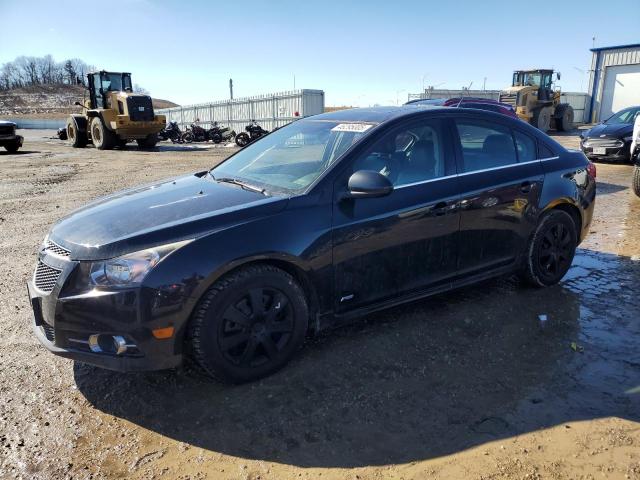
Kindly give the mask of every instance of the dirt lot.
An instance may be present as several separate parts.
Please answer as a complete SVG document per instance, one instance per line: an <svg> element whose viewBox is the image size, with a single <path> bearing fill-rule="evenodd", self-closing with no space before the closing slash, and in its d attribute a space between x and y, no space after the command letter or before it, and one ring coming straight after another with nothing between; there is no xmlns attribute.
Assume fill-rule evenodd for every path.
<svg viewBox="0 0 640 480"><path fill-rule="evenodd" d="M35 253L51 223L88 200L125 187L207 167L226 157L230 149L162 146L157 152L74 150L49 137L53 132L25 131L25 149L16 155L0 154L0 322L0 478L47 478L312 479L530 478L640 478L640 297L637 292L640 281L640 202L630 191L631 166L598 164L599 195L591 234L581 246L572 269L560 286L543 290L523 289L514 279L501 279L368 317L354 325L314 339L284 371L258 383L234 387L211 383L189 370L123 375L57 358L38 345L30 330L31 314L24 285L34 269ZM576 136L559 137L565 145L576 147Z"/></svg>

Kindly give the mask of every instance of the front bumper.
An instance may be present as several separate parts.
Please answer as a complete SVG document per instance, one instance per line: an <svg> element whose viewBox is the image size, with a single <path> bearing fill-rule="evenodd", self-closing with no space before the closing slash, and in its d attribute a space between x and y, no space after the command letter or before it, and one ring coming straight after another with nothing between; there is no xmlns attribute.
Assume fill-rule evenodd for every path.
<svg viewBox="0 0 640 480"><path fill-rule="evenodd" d="M47 294L37 288L32 280L27 283L28 293L34 314L33 323L33 330L39 342L52 353L64 357L108 369L120 371L139 371L169 369L180 365L182 361L181 351L177 351L175 338L165 339L158 339L153 336L152 329L162 325L167 325L166 320L154 320L152 314L141 314L141 306L149 295L155 296L154 292L143 292L142 287L112 292L93 291L72 295L59 295L65 278L61 278L60 284ZM97 353L91 349L89 338L93 335L102 335L108 337L115 335L122 336L130 347L126 352L119 355L114 352L104 351ZM70 266L61 277L73 270Z"/></svg>
<svg viewBox="0 0 640 480"><path fill-rule="evenodd" d="M594 154L593 151L595 148L583 145L581 141L581 149L584 154L591 160L600 160L629 161L630 157L630 143L626 143L620 147L604 147L606 152L605 154Z"/></svg>
<svg viewBox="0 0 640 480"><path fill-rule="evenodd" d="M17 143L18 146L21 147L23 146L23 137L20 135L0 135L0 146L3 146L7 144L12 144Z"/></svg>

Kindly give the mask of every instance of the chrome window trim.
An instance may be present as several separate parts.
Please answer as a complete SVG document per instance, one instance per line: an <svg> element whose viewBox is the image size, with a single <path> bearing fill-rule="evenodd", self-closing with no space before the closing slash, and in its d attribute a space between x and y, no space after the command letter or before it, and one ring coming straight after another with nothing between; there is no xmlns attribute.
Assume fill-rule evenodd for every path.
<svg viewBox="0 0 640 480"><path fill-rule="evenodd" d="M544 161L555 160L561 158L558 156L554 156L530 161L512 164L484 169L444 176L413 183L401 185L396 187L394 185L394 190L398 190L403 188L415 186L429 183L440 180L444 180L456 177L464 176L473 174L486 172L498 170L530 164L538 163Z"/></svg>

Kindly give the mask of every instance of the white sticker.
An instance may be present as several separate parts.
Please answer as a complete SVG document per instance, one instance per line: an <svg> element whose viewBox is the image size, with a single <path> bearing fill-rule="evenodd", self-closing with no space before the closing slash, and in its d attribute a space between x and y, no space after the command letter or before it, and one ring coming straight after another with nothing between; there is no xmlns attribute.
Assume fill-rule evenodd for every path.
<svg viewBox="0 0 640 480"><path fill-rule="evenodd" d="M370 124L356 123L343 123L345 124L340 124L331 129L331 131L336 132L344 132L363 133L374 126Z"/></svg>

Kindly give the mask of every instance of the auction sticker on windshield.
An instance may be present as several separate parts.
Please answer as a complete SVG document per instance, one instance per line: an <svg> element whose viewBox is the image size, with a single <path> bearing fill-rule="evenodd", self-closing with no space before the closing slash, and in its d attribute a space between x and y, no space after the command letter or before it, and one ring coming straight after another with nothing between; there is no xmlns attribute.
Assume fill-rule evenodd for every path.
<svg viewBox="0 0 640 480"><path fill-rule="evenodd" d="M346 132L363 133L374 126L370 124L356 123L342 123L344 124L339 124L331 129L331 131L336 132Z"/></svg>

